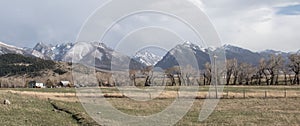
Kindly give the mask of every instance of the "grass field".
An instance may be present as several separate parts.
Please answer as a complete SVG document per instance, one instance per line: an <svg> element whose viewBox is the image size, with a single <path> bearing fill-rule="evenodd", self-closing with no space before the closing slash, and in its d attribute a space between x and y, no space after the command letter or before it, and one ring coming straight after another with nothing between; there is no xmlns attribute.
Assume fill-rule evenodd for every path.
<svg viewBox="0 0 300 126"><path fill-rule="evenodd" d="M75 93L76 91L76 89L74 88L8 88L10 89L4 88L0 88L0 90L8 90L21 91L25 91L40 92L47 92L52 93L50 92L55 93Z"/></svg>
<svg viewBox="0 0 300 126"><path fill-rule="evenodd" d="M60 89L0 89L0 98L1 102L0 106L0 124L3 125L66 125L95 125L96 123L90 118L81 105L75 95L70 96L65 94L75 94L75 89L62 88ZM254 98L256 97L239 98L221 99L217 107L210 117L203 122L199 122L198 119L199 113L205 99L197 99L190 110L176 125L267 125L271 126L276 125L300 125L300 94L299 97L281 98ZM132 115L144 116L153 114L162 111L173 102L174 98L175 97L159 98L146 102L137 102L125 97L123 98L107 98L108 101L119 110L125 113ZM290 92L296 91L300 91L298 86L290 87L246 87L233 86L229 87L225 87L225 92L237 93L246 90L250 91L257 90L279 91L281 92L286 90ZM119 92L114 88L101 88L107 94L113 94ZM175 87L169 87L165 90L170 94L178 89ZM5 99L11 100L12 105L4 105L2 102ZM207 91L209 87L202 87L199 91Z"/></svg>
<svg viewBox="0 0 300 126"><path fill-rule="evenodd" d="M60 112L55 112L53 111L54 109L50 103L46 100L40 100L40 99L28 96L23 96L18 94L14 94L5 92L0 92L0 98L2 102L4 100L2 99L7 99L11 101L12 105L5 105L1 103L0 106L0 121L1 125L12 125L16 126L23 125L76 125L77 123L76 121L72 119L72 116L66 113Z"/></svg>

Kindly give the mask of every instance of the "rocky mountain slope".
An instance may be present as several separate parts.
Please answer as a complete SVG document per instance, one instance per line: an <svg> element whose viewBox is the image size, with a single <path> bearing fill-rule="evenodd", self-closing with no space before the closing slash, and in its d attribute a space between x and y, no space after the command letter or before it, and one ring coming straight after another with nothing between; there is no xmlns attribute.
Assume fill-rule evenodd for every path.
<svg viewBox="0 0 300 126"><path fill-rule="evenodd" d="M69 62L80 62L90 66L95 66L96 68L110 70L111 68L116 69L125 69L129 67L136 69L142 68L146 66L154 66L166 69L179 64L183 64L191 62L195 58L200 69L204 68L205 63L210 62L210 58L208 52L212 50L211 48L202 48L190 42L186 42L171 49L165 56L161 57L154 54L148 51L138 52L135 56L131 57L121 54L108 47L103 43L96 42L84 43L72 43L60 44L53 46L42 43L38 43L33 49L28 48L26 49L13 46L0 42L0 54L6 54L10 53L36 57L49 60ZM240 62L245 62L254 65L258 65L261 58L268 59L271 54L277 55L281 55L288 62L288 56L292 53L280 52L282 51L267 50L260 52L255 52L239 47L231 45L224 45L222 48L225 50L227 59L231 59L236 58Z"/></svg>

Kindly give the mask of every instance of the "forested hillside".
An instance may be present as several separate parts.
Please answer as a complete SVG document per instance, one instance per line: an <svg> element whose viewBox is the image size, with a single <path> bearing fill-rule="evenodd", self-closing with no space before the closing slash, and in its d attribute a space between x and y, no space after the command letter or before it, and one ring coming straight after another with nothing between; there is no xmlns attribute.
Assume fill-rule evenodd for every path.
<svg viewBox="0 0 300 126"><path fill-rule="evenodd" d="M18 54L3 54L5 55L0 55L0 77L6 76L10 76L27 74L33 76L38 76L40 71L48 69L54 69L55 67L55 62L50 60L45 60L33 57L26 57L22 55Z"/></svg>

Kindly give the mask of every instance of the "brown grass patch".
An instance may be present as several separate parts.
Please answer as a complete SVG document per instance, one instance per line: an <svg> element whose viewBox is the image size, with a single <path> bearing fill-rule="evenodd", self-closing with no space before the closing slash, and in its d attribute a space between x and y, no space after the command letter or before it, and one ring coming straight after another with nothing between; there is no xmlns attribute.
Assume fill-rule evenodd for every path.
<svg viewBox="0 0 300 126"><path fill-rule="evenodd" d="M33 96L37 98L44 99L50 99L62 101L73 102L77 102L79 101L78 98L77 98L75 93L55 93L43 92L39 92L25 91L21 91L7 90L9 91L5 91L7 92L23 95L29 96Z"/></svg>

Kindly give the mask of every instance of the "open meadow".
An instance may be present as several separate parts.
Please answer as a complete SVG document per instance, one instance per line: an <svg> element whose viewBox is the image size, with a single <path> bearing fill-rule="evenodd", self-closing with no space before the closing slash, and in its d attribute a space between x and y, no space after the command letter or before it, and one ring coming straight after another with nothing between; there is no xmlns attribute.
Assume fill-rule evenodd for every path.
<svg viewBox="0 0 300 126"><path fill-rule="evenodd" d="M285 87L283 86L248 87L244 86L231 86L224 88L223 97L214 111L208 119L202 122L198 121L199 113L207 95L208 87L200 87L197 98L189 111L176 125L267 125L271 126L276 125L300 125L300 87L296 86ZM0 107L0 124L3 125L85 125L98 125L87 114L76 96L76 89L68 88L61 88L59 89L0 89L0 98L1 102ZM153 101L137 102L124 96L115 88L101 88L103 95L114 107L123 112L131 115L144 116L150 115L162 111L172 103L176 97L176 92L178 88L174 87L167 87L163 93L159 97L152 100ZM5 105L2 101L6 99L12 103L9 105Z"/></svg>

